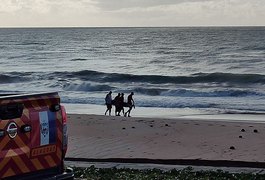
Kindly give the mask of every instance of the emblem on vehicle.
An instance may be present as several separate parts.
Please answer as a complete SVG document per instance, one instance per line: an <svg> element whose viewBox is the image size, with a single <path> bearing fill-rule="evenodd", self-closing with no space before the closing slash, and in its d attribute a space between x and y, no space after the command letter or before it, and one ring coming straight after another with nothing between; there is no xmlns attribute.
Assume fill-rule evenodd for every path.
<svg viewBox="0 0 265 180"><path fill-rule="evenodd" d="M12 139L16 137L18 129L16 123L12 122L10 123L9 124L7 128L7 132L10 138Z"/></svg>
<svg viewBox="0 0 265 180"><path fill-rule="evenodd" d="M41 132L44 137L46 137L47 136L49 131L48 132L49 125L48 127L48 123L42 123L40 126Z"/></svg>

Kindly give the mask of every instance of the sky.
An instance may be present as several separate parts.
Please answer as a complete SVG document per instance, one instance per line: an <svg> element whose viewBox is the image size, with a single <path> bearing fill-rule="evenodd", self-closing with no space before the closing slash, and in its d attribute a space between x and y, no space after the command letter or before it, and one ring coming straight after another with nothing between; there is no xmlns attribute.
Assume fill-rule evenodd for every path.
<svg viewBox="0 0 265 180"><path fill-rule="evenodd" d="M265 26L265 0L0 0L0 27L88 27L148 27L171 26Z"/></svg>

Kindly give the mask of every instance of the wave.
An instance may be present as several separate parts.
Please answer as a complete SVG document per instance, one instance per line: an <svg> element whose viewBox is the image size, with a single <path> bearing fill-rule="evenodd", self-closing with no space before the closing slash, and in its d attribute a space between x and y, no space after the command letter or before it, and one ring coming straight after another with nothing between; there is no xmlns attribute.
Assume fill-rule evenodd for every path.
<svg viewBox="0 0 265 180"><path fill-rule="evenodd" d="M82 70L84 71L70 72L55 72L51 75L61 76L63 78L78 78L82 80L85 80L103 83L114 82L122 83L126 82L130 83L137 82L141 83L162 84L170 83L173 84L187 84L204 83L208 83L213 84L211 83L220 84L236 85L259 84L265 84L265 75L257 74L244 74L222 73L199 73L193 74L189 76L172 76L150 75L140 75L126 74L110 73L98 72L100 71Z"/></svg>
<svg viewBox="0 0 265 180"><path fill-rule="evenodd" d="M257 51L264 51L265 49L265 47L261 45L256 45L252 46L248 46L241 48L241 50L246 51L254 51L252 50Z"/></svg>
<svg viewBox="0 0 265 180"><path fill-rule="evenodd" d="M176 54L176 52L172 51L166 51L160 50L155 53L159 54L166 55Z"/></svg>
<svg viewBox="0 0 265 180"><path fill-rule="evenodd" d="M86 61L88 59L82 58L75 58L73 59L69 60L71 61Z"/></svg>
<svg viewBox="0 0 265 180"><path fill-rule="evenodd" d="M265 96L265 94L252 90L242 89L243 90L235 89L227 89L221 90L203 91L199 90L183 89L184 88L176 89L158 88L142 87L135 87L129 90L119 90L124 92L125 93L129 93L132 91L138 94L146 95L151 96L162 96L183 97L238 97L257 96ZM114 90L120 91L115 87L103 84L96 84L84 82L84 83L79 84L75 83L66 83L63 88L66 91L82 91L86 92L93 91L107 91Z"/></svg>
<svg viewBox="0 0 265 180"><path fill-rule="evenodd" d="M183 89L179 89L177 90L171 90L164 92L161 93L161 95L167 96L171 96L190 97L237 97L256 96L264 96L264 94L255 91L245 90L235 90L231 89L225 90L217 90L206 92L198 91Z"/></svg>
<svg viewBox="0 0 265 180"><path fill-rule="evenodd" d="M209 82L221 83L238 84L257 84L255 83L265 84L265 75L257 74L242 74L224 73L196 73L198 74L194 74L193 76L197 81L206 83Z"/></svg>
<svg viewBox="0 0 265 180"><path fill-rule="evenodd" d="M15 56L11 56L7 58L11 60L14 59L21 59L29 56L27 55L19 55Z"/></svg>
<svg viewBox="0 0 265 180"><path fill-rule="evenodd" d="M193 90L187 89L175 89L175 90L156 88L146 88L138 87L131 90L139 94L141 94L153 96L165 96L184 97L237 97L256 96L265 96L265 94L260 93L255 91L247 90L236 90L232 89L220 90L215 90L206 92Z"/></svg>
<svg viewBox="0 0 265 180"><path fill-rule="evenodd" d="M238 114L247 115L245 114L250 115L265 115L265 113L264 109L256 109L254 110L226 110L221 113L224 114Z"/></svg>
<svg viewBox="0 0 265 180"><path fill-rule="evenodd" d="M19 75L2 74L0 74L0 84L9 83L14 83L24 81L27 79L23 77L22 77Z"/></svg>
<svg viewBox="0 0 265 180"><path fill-rule="evenodd" d="M164 87L162 85L166 84L171 86L184 84L185 85L191 85L195 84L210 85L231 86L235 86L237 85L249 87L251 85L265 85L265 75L259 74L244 74L222 73L198 73L186 76L172 76L150 75L136 75L130 74L108 73L96 71L88 70L82 70L84 71L64 72L12 72L0 75L0 83L11 83L17 81L34 79L43 80L58 80L60 79L68 81L77 80L81 80L81 82L89 82L105 84L118 83L122 84L123 83L130 84L134 83L135 87L139 86L142 84L153 86L151 85L159 85L160 87ZM229 94L234 96L239 95L249 95L253 93L255 96L255 92L237 91L227 91L223 94ZM155 95L160 94L168 89L162 89L147 89L149 93ZM137 89L135 91L143 92L145 90ZM171 93L177 93L175 92L168 92ZM138 85L135 83L139 83Z"/></svg>
<svg viewBox="0 0 265 180"><path fill-rule="evenodd" d="M106 85L95 85L88 83L83 83L79 84L68 84L62 88L66 91L108 91L113 89L113 87Z"/></svg>
<svg viewBox="0 0 265 180"><path fill-rule="evenodd" d="M164 92L167 92L168 90L168 89L152 88L147 88L137 87L132 90L132 91L137 93L140 94L148 95L152 96L156 96L160 95Z"/></svg>
<svg viewBox="0 0 265 180"><path fill-rule="evenodd" d="M15 45L19 45L26 46L35 45L46 45L46 43L38 42L23 42Z"/></svg>
<svg viewBox="0 0 265 180"><path fill-rule="evenodd" d="M265 84L265 75L259 74L244 74L222 73L198 73L186 76L173 76L151 75L136 75L130 74L108 73L103 72L88 70L69 72L68 71L62 72L56 71L58 72L13 72L2 75L2 80L6 80L4 76L7 76L7 79L14 78L20 78L30 76L38 77L38 79L48 80L53 79L59 78L64 79L79 79L79 80L95 82L100 83L114 83L112 82L121 83L140 83L159 84L157 85L164 84L171 84L175 85L180 84L202 84L206 83L211 84L217 84L238 85Z"/></svg>

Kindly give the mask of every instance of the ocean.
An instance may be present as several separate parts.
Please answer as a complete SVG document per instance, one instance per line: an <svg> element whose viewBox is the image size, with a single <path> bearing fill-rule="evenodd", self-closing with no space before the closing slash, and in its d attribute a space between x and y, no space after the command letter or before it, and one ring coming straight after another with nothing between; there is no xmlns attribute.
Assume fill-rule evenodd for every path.
<svg viewBox="0 0 265 180"><path fill-rule="evenodd" d="M130 92L134 92L134 99L137 107L143 107L175 110L179 112L188 110L201 111L216 114L265 114L265 27L167 27L163 28L9 28L0 28L0 93L30 93L58 91L61 97L62 104L95 105L104 107L104 98L110 89L115 97L117 93L124 93L126 98Z"/></svg>

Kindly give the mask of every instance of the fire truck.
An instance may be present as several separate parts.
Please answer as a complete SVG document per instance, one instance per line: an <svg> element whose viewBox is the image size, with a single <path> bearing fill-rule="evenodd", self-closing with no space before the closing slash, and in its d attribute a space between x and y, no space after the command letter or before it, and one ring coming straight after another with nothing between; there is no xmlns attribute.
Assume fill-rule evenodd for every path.
<svg viewBox="0 0 265 180"><path fill-rule="evenodd" d="M60 104L60 98L57 92L52 92L50 93L26 94L10 94L0 95L0 179L73 179L74 174L70 168L66 169L64 166L64 160L67 149L68 140L67 127L67 116L64 106Z"/></svg>

